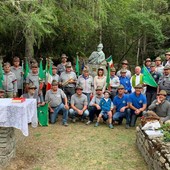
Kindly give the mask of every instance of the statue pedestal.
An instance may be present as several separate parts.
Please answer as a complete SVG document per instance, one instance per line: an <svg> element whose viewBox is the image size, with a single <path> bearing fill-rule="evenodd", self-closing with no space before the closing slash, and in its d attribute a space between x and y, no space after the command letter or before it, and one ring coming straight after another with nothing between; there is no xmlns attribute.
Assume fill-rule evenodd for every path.
<svg viewBox="0 0 170 170"><path fill-rule="evenodd" d="M107 76L107 70L105 65L89 64L86 65L89 67L90 73L91 76L94 77L98 74L97 73L99 67L103 67L104 71L104 75Z"/></svg>
<svg viewBox="0 0 170 170"><path fill-rule="evenodd" d="M15 157L16 150L15 145L16 144L15 141L14 128L10 127L0 127L0 169L6 167L8 165L9 165L11 158Z"/></svg>

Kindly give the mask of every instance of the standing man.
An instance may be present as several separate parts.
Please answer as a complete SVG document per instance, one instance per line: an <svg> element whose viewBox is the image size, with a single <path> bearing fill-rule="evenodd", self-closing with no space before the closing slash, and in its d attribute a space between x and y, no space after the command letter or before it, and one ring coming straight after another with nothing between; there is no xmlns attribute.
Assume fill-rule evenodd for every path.
<svg viewBox="0 0 170 170"><path fill-rule="evenodd" d="M151 110L155 112L160 118L163 123L170 123L170 101L169 103L166 99L166 96L167 94L165 90L162 90L158 93L157 98L157 99L152 102L152 103L148 108L148 110Z"/></svg>
<svg viewBox="0 0 170 170"><path fill-rule="evenodd" d="M37 63L33 63L31 66L31 71L28 75L26 79L27 88L30 83L31 83L35 85L37 89L38 92L39 90L39 79L38 68L38 64Z"/></svg>
<svg viewBox="0 0 170 170"><path fill-rule="evenodd" d="M136 121L138 117L143 115L143 111L145 110L147 105L146 96L141 93L143 89L142 85L140 84L139 84L135 86L135 92L131 93L129 96L129 107L131 110L130 126L133 127L135 126L136 122Z"/></svg>
<svg viewBox="0 0 170 170"><path fill-rule="evenodd" d="M129 61L125 60L123 61L122 62L122 68L121 69L125 69L126 71L126 78L127 76L130 80L131 76L131 73L129 69L128 71L128 62ZM121 75L121 70L120 70L117 72L117 76L120 77Z"/></svg>
<svg viewBox="0 0 170 170"><path fill-rule="evenodd" d="M113 121L118 121L118 124L121 125L124 117L125 119L126 117L126 124L125 128L129 129L127 128L129 128L130 120L130 109L127 108L129 108L128 103L128 95L126 94L124 94L124 86L122 85L121 84L118 88L118 95L116 96L115 97L113 101L114 108L113 108L115 112L113 116Z"/></svg>
<svg viewBox="0 0 170 170"><path fill-rule="evenodd" d="M170 65L166 65L164 68L164 73L162 77L160 77L160 79L158 83L159 87L158 88L159 90L157 91L164 90L167 92L167 100L170 101Z"/></svg>
<svg viewBox="0 0 170 170"><path fill-rule="evenodd" d="M90 74L89 76L89 72L88 68L84 68L83 70L83 74L79 76L77 81L77 85L81 86L83 89L83 94L85 94L87 96L88 104L90 103L90 97L93 91L94 81L93 83L93 78Z"/></svg>
<svg viewBox="0 0 170 170"><path fill-rule="evenodd" d="M111 96L110 97L112 101L113 101L113 100L116 95L118 86L120 85L120 81L118 77L115 75L116 71L117 70L113 67L112 69L111 67L110 74L110 83L108 89L111 93Z"/></svg>
<svg viewBox="0 0 170 170"><path fill-rule="evenodd" d="M131 77L130 81L132 88L132 92L136 91L135 90L134 87L139 84L142 84L143 86L143 74L141 74L141 68L138 66L136 66L135 69L135 74ZM144 94L146 89L146 87L143 92Z"/></svg>
<svg viewBox="0 0 170 170"><path fill-rule="evenodd" d="M52 67L52 79L57 81L58 83L59 81L59 75L57 73L57 68L54 64Z"/></svg>
<svg viewBox="0 0 170 170"><path fill-rule="evenodd" d="M67 58L66 54L62 54L61 56L62 60L61 64L57 65L58 76L59 75L60 76L62 72L64 72L66 69L65 65L66 67L68 56Z"/></svg>
<svg viewBox="0 0 170 170"><path fill-rule="evenodd" d="M160 56L159 58L158 56L155 60L156 67L156 71L162 75L163 75L163 71L164 67L161 63L162 63L161 60Z"/></svg>
<svg viewBox="0 0 170 170"><path fill-rule="evenodd" d="M68 126L67 120L68 118L68 111L69 107L67 103L67 98L65 94L62 90L58 88L58 82L54 80L52 82L52 88L46 92L45 99L46 103L49 103L50 118L50 122L53 124L55 123L58 116L59 111L61 110L63 113L63 118L62 123L64 126ZM63 103L62 101L64 101L64 105Z"/></svg>
<svg viewBox="0 0 170 170"><path fill-rule="evenodd" d="M11 67L10 63L6 62L8 63L4 63L4 75L3 88L5 91L5 98L11 98L16 97L17 93L17 80L15 75L12 71L11 73L10 67Z"/></svg>
<svg viewBox="0 0 170 170"><path fill-rule="evenodd" d="M102 90L103 88L101 86L97 86L96 91L95 97L94 95L89 105L89 121L85 124L87 125L91 124L93 122L95 114L96 114L98 118L98 116L101 111L101 109L99 105L101 98L105 97L104 96Z"/></svg>
<svg viewBox="0 0 170 170"><path fill-rule="evenodd" d="M11 73L12 71L15 75L17 80L17 86L18 92L17 96L20 97L22 95L23 91L23 71L21 66L20 65L20 61L19 57L14 57L13 60L13 66L11 66Z"/></svg>
<svg viewBox="0 0 170 170"><path fill-rule="evenodd" d="M130 80L126 75L127 70L126 69L122 69L120 72L121 74L120 78L119 76L120 84L121 84L124 86L125 92L124 90L125 94L131 93L131 85Z"/></svg>
<svg viewBox="0 0 170 170"><path fill-rule="evenodd" d="M77 75L76 77L75 71L74 73L71 69L72 66L70 62L69 61L66 65L66 69L65 71L61 73L60 78L60 85L62 86L63 90L67 97L69 102L70 102L71 97L74 93L75 95L75 88L77 80Z"/></svg>
<svg viewBox="0 0 170 170"><path fill-rule="evenodd" d="M162 65L163 63L163 66L167 65L168 61L169 63L170 56L170 52L166 52L165 55L165 61L163 61Z"/></svg>
<svg viewBox="0 0 170 170"><path fill-rule="evenodd" d="M157 87L154 87L147 85L146 94L147 102L147 106L148 106L156 99L157 91ZM151 71L150 72L150 73L155 81L157 84L158 82L160 77L161 77L160 73L156 72L156 66L154 62L152 62L150 66Z"/></svg>
<svg viewBox="0 0 170 170"><path fill-rule="evenodd" d="M83 89L81 86L77 86L75 90L76 90L76 93L71 96L71 109L69 110L70 116L72 119L73 123L77 122L76 121L76 116L79 116L81 119L81 121L85 121L83 120L89 115L89 111L87 109L88 102L87 100L87 96L82 93Z"/></svg>

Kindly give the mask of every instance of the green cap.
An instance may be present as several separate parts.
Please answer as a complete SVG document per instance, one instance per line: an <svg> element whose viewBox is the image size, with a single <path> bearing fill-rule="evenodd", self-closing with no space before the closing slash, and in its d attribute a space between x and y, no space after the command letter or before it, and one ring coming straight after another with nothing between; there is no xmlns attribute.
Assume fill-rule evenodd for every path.
<svg viewBox="0 0 170 170"><path fill-rule="evenodd" d="M135 88L143 88L142 84L139 84L134 87Z"/></svg>

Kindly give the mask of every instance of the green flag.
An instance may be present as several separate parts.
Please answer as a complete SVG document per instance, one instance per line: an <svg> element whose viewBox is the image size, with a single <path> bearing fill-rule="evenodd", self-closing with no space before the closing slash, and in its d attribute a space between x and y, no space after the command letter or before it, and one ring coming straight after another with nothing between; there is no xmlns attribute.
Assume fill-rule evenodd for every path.
<svg viewBox="0 0 170 170"><path fill-rule="evenodd" d="M80 72L79 71L79 59L77 55L76 62L76 67L75 68L77 76L79 76Z"/></svg>
<svg viewBox="0 0 170 170"><path fill-rule="evenodd" d="M158 85L155 81L151 74L150 74L148 70L144 65L143 68L143 82L148 85L154 87L158 87Z"/></svg>
<svg viewBox="0 0 170 170"><path fill-rule="evenodd" d="M4 79L3 71L2 66L2 64L0 64L0 87L1 89L3 85L2 84L2 83Z"/></svg>
<svg viewBox="0 0 170 170"><path fill-rule="evenodd" d="M108 65L107 75L107 79L106 80L107 86L106 86L108 89L110 82L110 65Z"/></svg>
<svg viewBox="0 0 170 170"><path fill-rule="evenodd" d="M25 80L28 75L29 73L29 67L28 60L26 58L25 65L24 78Z"/></svg>
<svg viewBox="0 0 170 170"><path fill-rule="evenodd" d="M45 77L43 69L42 60L43 59L41 59L39 67L39 77L42 81Z"/></svg>

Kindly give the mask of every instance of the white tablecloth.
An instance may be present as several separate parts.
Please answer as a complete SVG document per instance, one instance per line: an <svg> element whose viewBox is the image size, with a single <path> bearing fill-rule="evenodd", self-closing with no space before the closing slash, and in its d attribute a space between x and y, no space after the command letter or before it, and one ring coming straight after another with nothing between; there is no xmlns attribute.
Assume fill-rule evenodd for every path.
<svg viewBox="0 0 170 170"><path fill-rule="evenodd" d="M4 99L0 99L0 127L14 127L21 130L23 134L23 135L28 136L28 123L32 123L32 127L37 127L38 123L37 114L37 104L36 99L27 99L22 103L12 103L12 99L8 99L6 98Z"/></svg>

